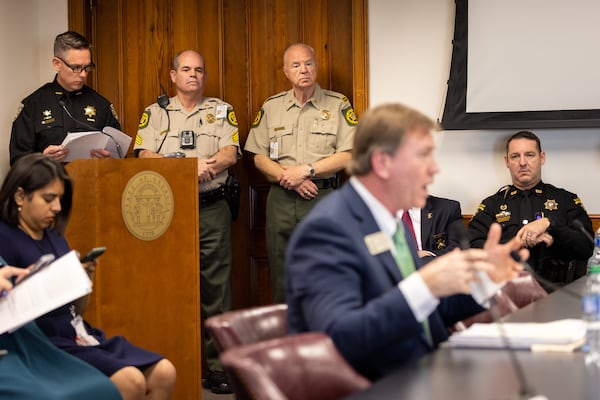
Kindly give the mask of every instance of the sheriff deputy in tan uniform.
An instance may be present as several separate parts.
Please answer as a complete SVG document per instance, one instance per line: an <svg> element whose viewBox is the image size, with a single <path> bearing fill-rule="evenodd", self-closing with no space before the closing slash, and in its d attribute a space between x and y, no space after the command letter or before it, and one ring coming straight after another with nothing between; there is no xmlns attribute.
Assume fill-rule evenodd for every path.
<svg viewBox="0 0 600 400"><path fill-rule="evenodd" d="M352 106L346 96L335 92L324 90L316 83L317 71L317 62L314 49L305 44L294 44L285 51L283 59L283 72L292 84L292 89L278 94L267 99L255 119L244 149L254 154L254 164L272 184L267 198L266 239L274 303L284 302L284 259L287 242L295 226L318 201L337 187L337 174L350 161L354 132L357 121Z"/></svg>
<svg viewBox="0 0 600 400"><path fill-rule="evenodd" d="M227 168L235 164L241 155L237 122L233 108L221 99L203 97L206 75L204 57L197 52L188 50L176 55L170 75L176 86L177 95L169 100L169 105L154 103L143 112L133 151L139 158L160 158L181 153L198 159L198 171L200 215L200 247L201 299L202 317L206 318L231 310L231 213L221 190L228 176ZM205 337L204 353L209 369L205 386L216 393L231 393L229 385L218 359L218 354L210 338Z"/></svg>

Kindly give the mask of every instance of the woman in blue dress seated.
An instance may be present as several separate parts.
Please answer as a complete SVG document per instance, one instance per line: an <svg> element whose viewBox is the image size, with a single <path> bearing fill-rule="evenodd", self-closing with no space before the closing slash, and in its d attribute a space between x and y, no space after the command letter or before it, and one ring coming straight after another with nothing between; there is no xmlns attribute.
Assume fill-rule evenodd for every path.
<svg viewBox="0 0 600 400"><path fill-rule="evenodd" d="M49 400L78 400L82 399L97 400L114 400L121 399L119 392L115 386L108 378L95 368L56 348L39 329L34 322L30 322L11 333L0 334L0 399L26 400L43 398ZM8 297L12 285L8 278L22 276L28 272L24 269L7 266L0 268L0 288Z"/></svg>
<svg viewBox="0 0 600 400"><path fill-rule="evenodd" d="M44 254L53 254L58 258L71 250L63 234L69 217L72 203L72 186L70 178L61 164L39 153L35 153L20 158L9 171L0 189L0 252L10 266L27 267ZM52 311L36 320L38 327L57 347L90 364L108 376L117 387L124 399L169 399L173 390L176 377L175 369L171 362L160 355L135 346L119 335L108 339L102 331L93 327L81 317L87 304L86 297ZM96 263L92 262L83 265L92 279Z"/></svg>

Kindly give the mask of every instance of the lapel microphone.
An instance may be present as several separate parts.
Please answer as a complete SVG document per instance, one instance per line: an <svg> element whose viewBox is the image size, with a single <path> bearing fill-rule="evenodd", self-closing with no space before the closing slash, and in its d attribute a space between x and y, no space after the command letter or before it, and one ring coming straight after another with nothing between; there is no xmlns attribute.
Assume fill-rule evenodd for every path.
<svg viewBox="0 0 600 400"><path fill-rule="evenodd" d="M123 155L120 144L115 139L113 136L107 133L102 130L99 130L93 126L87 123L80 121L73 116L67 108L64 99L58 99L58 103L62 108L70 119L74 122L80 126L85 128L91 131L97 131L107 136L114 142L119 158L124 158Z"/></svg>

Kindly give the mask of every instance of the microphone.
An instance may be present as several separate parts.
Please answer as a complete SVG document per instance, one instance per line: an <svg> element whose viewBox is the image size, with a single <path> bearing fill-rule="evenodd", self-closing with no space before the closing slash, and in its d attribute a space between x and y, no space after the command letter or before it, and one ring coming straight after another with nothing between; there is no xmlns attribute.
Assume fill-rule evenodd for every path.
<svg viewBox="0 0 600 400"><path fill-rule="evenodd" d="M580 220L576 219L572 221L572 225L576 228L580 230L593 245L595 246L595 241L593 237L591 235L585 228L583 224Z"/></svg>
<svg viewBox="0 0 600 400"><path fill-rule="evenodd" d="M158 104L161 108L166 110L166 107L169 105L170 101L162 84L162 83L159 82L160 87L162 91L162 93L158 96L157 101Z"/></svg>
<svg viewBox="0 0 600 400"><path fill-rule="evenodd" d="M58 103L62 108L70 119L80 126L92 131L98 131L107 136L114 142L119 158L124 158L122 152L120 144L116 140L113 136L107 133L102 130L99 130L95 127L87 123L80 121L73 116L67 108L64 99L58 99Z"/></svg>
<svg viewBox="0 0 600 400"><path fill-rule="evenodd" d="M489 299L489 306L488 310L492 318L498 329L499 335L509 357L511 367L514 372L518 382L518 399L541 400L548 400L544 395L536 395L535 392L529 384L522 366L518 359L515 349L512 345L501 320L501 316L495 307L496 303L495 298L493 297ZM465 231L459 238L461 249L466 250L470 248L470 242L467 235ZM516 257L523 262L517 251L512 251L511 256L516 262L521 262L514 258ZM474 283L482 287L481 291L484 292L481 278ZM485 274L483 271L478 271L478 275Z"/></svg>
<svg viewBox="0 0 600 400"><path fill-rule="evenodd" d="M160 87L162 92L157 98L157 103L159 107L165 110L167 117L167 129L159 147L156 153L160 153L163 145L170 130L170 116L169 111L166 107L171 103L161 82L159 82ZM183 158L173 153L169 153L164 157L169 158ZM180 153L179 151L175 153Z"/></svg>

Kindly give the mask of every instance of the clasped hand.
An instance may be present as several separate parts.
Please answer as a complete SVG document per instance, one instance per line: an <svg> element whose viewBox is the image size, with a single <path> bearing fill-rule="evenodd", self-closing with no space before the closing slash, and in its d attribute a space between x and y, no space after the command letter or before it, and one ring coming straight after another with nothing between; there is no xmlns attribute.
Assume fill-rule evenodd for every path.
<svg viewBox="0 0 600 400"><path fill-rule="evenodd" d="M549 248L553 243L553 238L547 231L550 225L548 218L541 218L541 219L533 221L525 225L517 232L516 236L522 244L522 247L526 247L530 248L544 242Z"/></svg>

